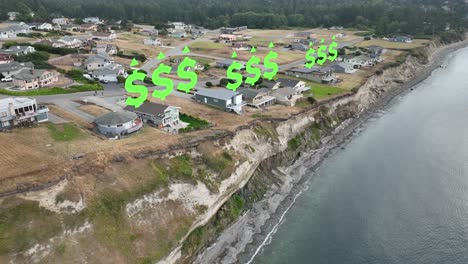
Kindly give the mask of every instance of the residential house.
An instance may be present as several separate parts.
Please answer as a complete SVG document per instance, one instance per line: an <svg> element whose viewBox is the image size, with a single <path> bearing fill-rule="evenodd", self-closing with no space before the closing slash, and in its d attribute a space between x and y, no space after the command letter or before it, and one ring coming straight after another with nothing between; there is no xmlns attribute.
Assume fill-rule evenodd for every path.
<svg viewBox="0 0 468 264"><path fill-rule="evenodd" d="M6 54L0 54L0 64L5 64L10 63L14 61L12 57L10 55Z"/></svg>
<svg viewBox="0 0 468 264"><path fill-rule="evenodd" d="M62 42L56 39L45 39L38 42L35 42L35 44L45 45L53 47L62 48L67 46Z"/></svg>
<svg viewBox="0 0 468 264"><path fill-rule="evenodd" d="M317 39L313 38L308 38L310 39L296 39L295 38L294 43L300 43L304 45L310 46L311 44L313 45L319 42Z"/></svg>
<svg viewBox="0 0 468 264"><path fill-rule="evenodd" d="M27 55L27 54L35 52L35 48L31 46L12 46L7 49L0 49L0 54L14 55L18 56L23 55Z"/></svg>
<svg viewBox="0 0 468 264"><path fill-rule="evenodd" d="M54 29L54 26L52 24L48 23L43 23L37 26L38 31L39 30L50 31Z"/></svg>
<svg viewBox="0 0 468 264"><path fill-rule="evenodd" d="M96 32L92 34L92 39L99 40L103 40L108 41L113 40L117 37L115 33L113 32Z"/></svg>
<svg viewBox="0 0 468 264"><path fill-rule="evenodd" d="M133 106L125 106L124 110L136 113L138 116L140 118L146 123L157 126L161 128L166 127L177 127L179 123L179 113L180 107L171 106L145 101L140 107L136 108Z"/></svg>
<svg viewBox="0 0 468 264"><path fill-rule="evenodd" d="M84 24L85 23L92 24L102 24L103 22L104 21L97 17L87 17L83 19Z"/></svg>
<svg viewBox="0 0 468 264"><path fill-rule="evenodd" d="M84 61L84 67L86 70L91 71L104 68L114 62L106 55L102 54L97 54L89 57Z"/></svg>
<svg viewBox="0 0 468 264"><path fill-rule="evenodd" d="M230 43L236 40L237 36L236 35L226 34L221 34L218 38L219 40L224 42L226 43Z"/></svg>
<svg viewBox="0 0 468 264"><path fill-rule="evenodd" d="M304 81L291 79L283 78L279 78L275 81L278 83L279 83L279 87L284 88L284 87L288 87L292 88L299 94L301 94L311 89L309 88L311 87L306 86L306 83Z"/></svg>
<svg viewBox="0 0 468 264"><path fill-rule="evenodd" d="M113 44L97 44L95 50L97 51L95 52L99 54L116 55L119 50L117 46Z"/></svg>
<svg viewBox="0 0 468 264"><path fill-rule="evenodd" d="M39 70L28 69L24 69L17 73L12 76L14 86L19 88L21 90L25 90L42 88L51 86L58 81L58 75L54 72L50 72L52 71L37 69Z"/></svg>
<svg viewBox="0 0 468 264"><path fill-rule="evenodd" d="M346 34L342 33L338 33L334 35L336 38L342 38L346 37Z"/></svg>
<svg viewBox="0 0 468 264"><path fill-rule="evenodd" d="M110 64L106 66L102 68L101 68L91 71L91 76L101 81L116 82L118 81L118 76L121 76L128 77L128 75L125 70L125 69L122 65L114 64Z"/></svg>
<svg viewBox="0 0 468 264"><path fill-rule="evenodd" d="M22 24L16 24L5 28L1 28L0 31L0 39L12 38L16 38L18 34L27 34L31 32L30 28L26 25Z"/></svg>
<svg viewBox="0 0 468 264"><path fill-rule="evenodd" d="M0 99L0 130L10 128L24 124L30 123L43 122L48 121L48 110L47 106L38 105L35 99L24 97L20 97L16 98L8 97L10 98Z"/></svg>
<svg viewBox="0 0 468 264"><path fill-rule="evenodd" d="M321 83L329 83L333 82L336 78L336 77L333 72L333 71L334 70L329 67L319 67L315 66L311 68L310 69L305 67L301 68L293 68L286 71L286 75L313 81Z"/></svg>
<svg viewBox="0 0 468 264"><path fill-rule="evenodd" d="M357 69L355 69L353 64L349 62L337 62L329 66L337 73L343 73L350 74L354 73L359 70Z"/></svg>
<svg viewBox="0 0 468 264"><path fill-rule="evenodd" d="M65 36L61 38L58 41L64 44L65 47L70 48L79 48L83 46L84 45L84 41L81 39L77 37L73 36Z"/></svg>
<svg viewBox="0 0 468 264"><path fill-rule="evenodd" d="M233 60L231 59L224 59L216 61L216 67L221 68L227 68L232 64ZM245 68L245 63L241 62L240 62L242 65L241 70L244 70Z"/></svg>
<svg viewBox="0 0 468 264"><path fill-rule="evenodd" d="M146 28L142 30L141 29L140 34L147 36L157 36L159 35L159 31L157 29L151 28Z"/></svg>
<svg viewBox="0 0 468 264"><path fill-rule="evenodd" d="M247 104L242 100L242 94L230 90L224 89L216 89L218 90L212 89L209 90L205 89L200 89L194 95L193 99L200 103L207 104L221 109L227 111L231 111L241 115L242 111L242 107Z"/></svg>
<svg viewBox="0 0 468 264"><path fill-rule="evenodd" d="M245 43L237 42L232 44L232 49L238 51L247 51L251 49L251 46Z"/></svg>
<svg viewBox="0 0 468 264"><path fill-rule="evenodd" d="M271 91L271 96L275 97L277 103L288 106L293 106L296 104L297 100L303 97L302 94L298 93L294 88L288 87L283 87L285 88L281 88Z"/></svg>
<svg viewBox="0 0 468 264"><path fill-rule="evenodd" d="M412 43L413 41L411 37L405 36L397 36L389 39L391 40L389 41L395 42L408 43Z"/></svg>
<svg viewBox="0 0 468 264"><path fill-rule="evenodd" d="M92 24L88 23L87 24L83 24L78 26L79 31L97 31L98 27L96 24Z"/></svg>
<svg viewBox="0 0 468 264"><path fill-rule="evenodd" d="M31 70L29 69L34 69L34 64L30 62L23 63L15 62L16 61L8 63L2 64L0 64L0 75L4 77L9 77L16 74L21 72L22 70L26 69Z"/></svg>
<svg viewBox="0 0 468 264"><path fill-rule="evenodd" d="M62 25L61 28L63 31L72 32L76 32L80 30L81 28L80 26L73 24L65 24L67 25Z"/></svg>
<svg viewBox="0 0 468 264"><path fill-rule="evenodd" d="M168 22L168 24L166 24L176 31L183 31L192 29L192 26L190 25L186 25L185 23L181 22Z"/></svg>
<svg viewBox="0 0 468 264"><path fill-rule="evenodd" d="M174 32L170 34L167 36L174 38L185 38L187 37L187 33L185 32Z"/></svg>
<svg viewBox="0 0 468 264"><path fill-rule="evenodd" d="M247 105L252 107L259 108L264 107L275 104L276 100L276 98L270 95L272 91L271 89L265 88L256 89L250 88L242 88L237 91L242 94L243 99L246 101Z"/></svg>
<svg viewBox="0 0 468 264"><path fill-rule="evenodd" d="M109 137L113 137L118 136L130 134L139 130L143 127L143 123L136 113L131 112L127 111L116 111L107 113L96 118L94 122L97 126L97 130L102 134Z"/></svg>
<svg viewBox="0 0 468 264"><path fill-rule="evenodd" d="M70 19L63 17L59 18L56 18L52 19L52 23L56 25L60 25L61 26L70 24Z"/></svg>
<svg viewBox="0 0 468 264"><path fill-rule="evenodd" d="M368 55L372 58L376 58L380 56L384 51L384 48L380 46L376 45L372 45L367 48L368 50Z"/></svg>
<svg viewBox="0 0 468 264"><path fill-rule="evenodd" d="M7 13L8 19L8 20L12 21L16 20L17 16L21 13L17 12L9 12Z"/></svg>
<svg viewBox="0 0 468 264"><path fill-rule="evenodd" d="M247 30L247 26L239 26L241 27L227 28L224 27L220 28L221 35L222 34L233 34L233 33L245 30Z"/></svg>
<svg viewBox="0 0 468 264"><path fill-rule="evenodd" d="M345 59L345 62L348 62L353 64L358 66L354 68L367 67L371 67L375 65L378 61L378 58L372 58L366 55L359 55L361 56L357 56Z"/></svg>
<svg viewBox="0 0 468 264"><path fill-rule="evenodd" d="M275 90L279 88L281 83L277 81L263 80L259 86L261 88L267 88L271 90Z"/></svg>
<svg viewBox="0 0 468 264"><path fill-rule="evenodd" d="M293 43L291 46L291 50L306 51L308 51L309 47L310 46L300 43Z"/></svg>
<svg viewBox="0 0 468 264"><path fill-rule="evenodd" d="M294 36L297 37L304 38L308 38L312 37L312 32L306 31L302 31L294 33Z"/></svg>
<svg viewBox="0 0 468 264"><path fill-rule="evenodd" d="M151 38L147 39L144 39L144 43L145 45L156 46L161 46L162 44L159 38Z"/></svg>

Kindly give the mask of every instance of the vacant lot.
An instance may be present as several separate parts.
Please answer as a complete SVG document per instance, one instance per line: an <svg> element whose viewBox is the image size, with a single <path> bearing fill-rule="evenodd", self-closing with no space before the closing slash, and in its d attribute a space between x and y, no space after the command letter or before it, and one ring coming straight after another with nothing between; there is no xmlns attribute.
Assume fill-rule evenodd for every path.
<svg viewBox="0 0 468 264"><path fill-rule="evenodd" d="M367 47L373 45L378 45L383 47L387 49L408 50L415 48L424 46L424 44L430 42L427 40L416 39L411 43L406 43L394 42L378 39L371 39L373 40L363 41L357 44L357 46L362 47Z"/></svg>
<svg viewBox="0 0 468 264"><path fill-rule="evenodd" d="M97 117L109 112L110 112L109 110L99 106L92 104L86 104L79 106L79 108L82 111L90 114Z"/></svg>

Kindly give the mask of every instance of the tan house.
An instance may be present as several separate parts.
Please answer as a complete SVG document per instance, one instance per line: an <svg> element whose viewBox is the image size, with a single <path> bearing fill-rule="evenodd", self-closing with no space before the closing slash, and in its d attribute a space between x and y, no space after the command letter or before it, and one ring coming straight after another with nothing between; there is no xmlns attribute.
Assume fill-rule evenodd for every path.
<svg viewBox="0 0 468 264"><path fill-rule="evenodd" d="M22 90L35 89L41 88L48 87L52 85L58 81L58 75L53 72L45 70L35 70L25 69L12 76L13 80L13 84L17 87Z"/></svg>

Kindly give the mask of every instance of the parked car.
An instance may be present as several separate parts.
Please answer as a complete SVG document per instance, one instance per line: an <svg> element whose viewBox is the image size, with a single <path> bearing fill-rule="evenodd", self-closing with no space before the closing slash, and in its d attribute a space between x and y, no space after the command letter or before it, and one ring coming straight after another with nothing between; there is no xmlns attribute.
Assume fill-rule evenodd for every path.
<svg viewBox="0 0 468 264"><path fill-rule="evenodd" d="M100 82L104 84L108 84L110 82L107 80L100 80Z"/></svg>
<svg viewBox="0 0 468 264"><path fill-rule="evenodd" d="M12 82L13 80L11 76L7 76L9 77L2 78L1 81L2 82Z"/></svg>

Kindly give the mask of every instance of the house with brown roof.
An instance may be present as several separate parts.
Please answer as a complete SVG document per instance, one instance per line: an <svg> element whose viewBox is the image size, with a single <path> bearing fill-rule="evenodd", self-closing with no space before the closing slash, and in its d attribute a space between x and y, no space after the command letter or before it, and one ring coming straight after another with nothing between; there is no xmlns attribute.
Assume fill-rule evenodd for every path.
<svg viewBox="0 0 468 264"><path fill-rule="evenodd" d="M0 64L3 64L10 63L14 61L13 59L10 55L6 54L0 54Z"/></svg>

